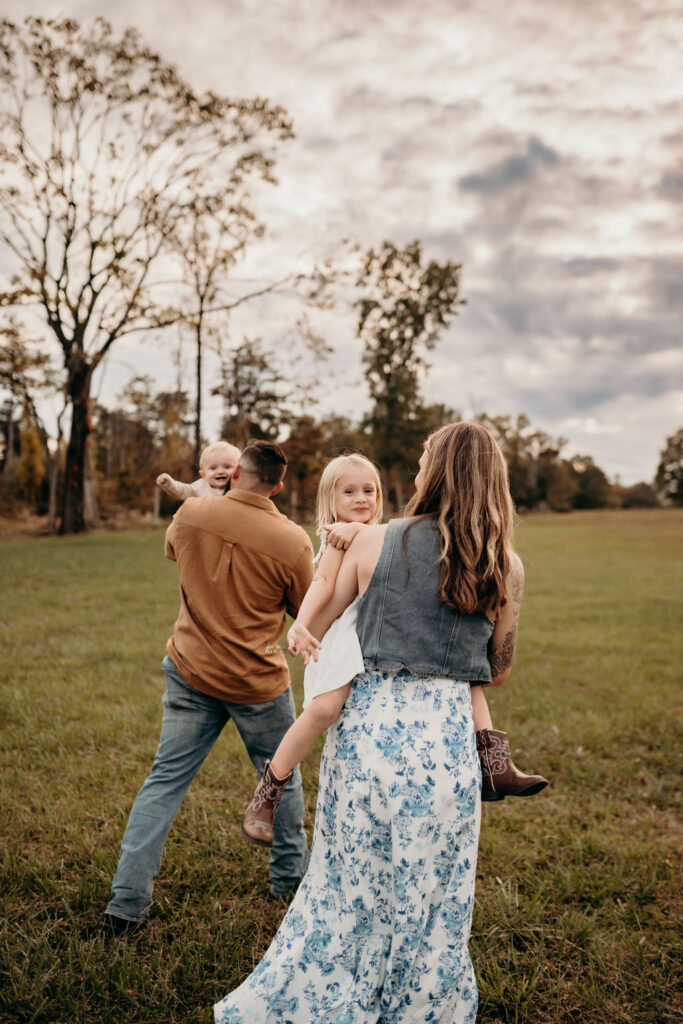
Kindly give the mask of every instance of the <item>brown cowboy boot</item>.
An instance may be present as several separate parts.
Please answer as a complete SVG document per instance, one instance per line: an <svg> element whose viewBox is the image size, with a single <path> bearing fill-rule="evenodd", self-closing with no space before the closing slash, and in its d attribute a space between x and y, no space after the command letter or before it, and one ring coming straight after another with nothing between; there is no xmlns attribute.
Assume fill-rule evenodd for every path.
<svg viewBox="0 0 683 1024"><path fill-rule="evenodd" d="M537 793L547 785L547 780L541 775L528 775L518 771L511 759L507 733L493 730L481 730L476 732L476 743L482 769L482 801L496 801L504 799L505 795L528 796Z"/></svg>
<svg viewBox="0 0 683 1024"><path fill-rule="evenodd" d="M273 773L270 766L271 762L267 761L261 778L250 803L245 812L241 828L242 835L249 841L259 845L270 847L273 842L273 821L284 791L292 776L292 771L283 779L278 779Z"/></svg>

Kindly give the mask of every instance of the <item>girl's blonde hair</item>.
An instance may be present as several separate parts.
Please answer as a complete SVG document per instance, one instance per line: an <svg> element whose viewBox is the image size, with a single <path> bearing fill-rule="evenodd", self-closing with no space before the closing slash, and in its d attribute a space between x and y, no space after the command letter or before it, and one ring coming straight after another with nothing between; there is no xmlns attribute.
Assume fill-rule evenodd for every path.
<svg viewBox="0 0 683 1024"><path fill-rule="evenodd" d="M452 608L466 614L482 612L496 619L506 602L505 582L509 572L514 510L509 487L507 464L500 448L491 432L481 424L473 422L459 422L444 426L431 435L424 444L428 457L421 486L406 508L406 515L435 517L441 534L440 575L438 596Z"/></svg>
<svg viewBox="0 0 683 1024"><path fill-rule="evenodd" d="M377 468L371 461L364 456L357 453L353 453L335 457L325 466L319 484L316 501L316 531L321 538L324 533L323 524L337 521L334 493L335 486L339 478L348 468L353 467L366 470L375 482L377 497L376 507L374 515L370 522L373 524L381 522L383 515L383 503L381 482Z"/></svg>

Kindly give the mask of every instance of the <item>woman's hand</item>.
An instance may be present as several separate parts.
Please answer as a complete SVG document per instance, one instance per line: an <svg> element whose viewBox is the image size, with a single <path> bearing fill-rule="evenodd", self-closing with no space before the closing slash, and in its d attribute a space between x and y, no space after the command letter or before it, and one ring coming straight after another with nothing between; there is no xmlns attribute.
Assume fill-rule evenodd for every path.
<svg viewBox="0 0 683 1024"><path fill-rule="evenodd" d="M333 547L344 550L346 550L360 531L364 528L364 524L356 522L349 523L338 523L324 524L323 528L327 533L327 543Z"/></svg>
<svg viewBox="0 0 683 1024"><path fill-rule="evenodd" d="M302 654L306 667L312 657L314 661L318 661L318 653L321 647L321 643L312 635L308 629L297 620L293 624L288 633L287 640L289 653L293 656Z"/></svg>

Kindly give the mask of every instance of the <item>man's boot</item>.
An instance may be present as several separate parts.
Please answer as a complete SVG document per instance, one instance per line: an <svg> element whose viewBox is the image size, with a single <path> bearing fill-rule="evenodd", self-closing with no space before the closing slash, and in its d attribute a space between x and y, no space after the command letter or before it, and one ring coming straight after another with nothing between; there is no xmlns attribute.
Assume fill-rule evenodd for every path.
<svg viewBox="0 0 683 1024"><path fill-rule="evenodd" d="M507 733L494 730L481 730L476 732L476 743L482 769L482 801L495 801L504 799L505 795L530 796L542 790L547 784L547 780L541 775L528 775L518 771L511 759Z"/></svg>
<svg viewBox="0 0 683 1024"><path fill-rule="evenodd" d="M292 776L292 771L283 779L278 779L273 773L270 766L271 762L267 761L261 778L250 803L244 815L241 830L243 836L249 841L259 845L270 847L273 842L273 821L284 791Z"/></svg>

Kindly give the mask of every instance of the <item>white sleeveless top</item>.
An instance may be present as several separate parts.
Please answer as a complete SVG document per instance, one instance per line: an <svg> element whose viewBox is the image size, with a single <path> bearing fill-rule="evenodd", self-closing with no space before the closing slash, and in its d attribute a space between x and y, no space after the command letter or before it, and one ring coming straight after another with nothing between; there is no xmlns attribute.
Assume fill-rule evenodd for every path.
<svg viewBox="0 0 683 1024"><path fill-rule="evenodd" d="M304 674L304 709L308 706L313 698L322 694L336 690L364 671L363 657L356 629L358 596L332 624L323 638L317 661L310 660ZM326 545L326 537L322 536L320 548L314 561L317 566Z"/></svg>

